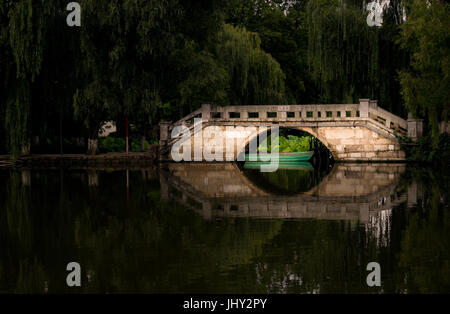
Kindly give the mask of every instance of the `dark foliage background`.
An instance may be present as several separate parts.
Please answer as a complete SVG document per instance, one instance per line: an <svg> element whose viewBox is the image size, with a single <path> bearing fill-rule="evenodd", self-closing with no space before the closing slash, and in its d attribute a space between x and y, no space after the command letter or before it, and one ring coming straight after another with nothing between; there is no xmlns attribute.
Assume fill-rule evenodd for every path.
<svg viewBox="0 0 450 314"><path fill-rule="evenodd" d="M382 27L369 27L366 22L366 1L344 0L271 0L79 0L82 10L82 27L66 26L67 0L1 0L0 5L0 104L0 154L9 153L15 158L47 143L57 143L60 133L68 143L79 137L96 140L99 126L104 121L117 120L119 135L123 134L124 119L127 115L137 134L155 138L155 128L160 120L175 120L200 107L204 101L219 105L239 104L246 105L312 103L352 103L361 98L379 99L379 105L396 114L405 117L408 111L425 120L427 133L431 136L431 148L439 146L438 124L449 119L449 5L443 1L397 0L392 0L384 12Z"/></svg>

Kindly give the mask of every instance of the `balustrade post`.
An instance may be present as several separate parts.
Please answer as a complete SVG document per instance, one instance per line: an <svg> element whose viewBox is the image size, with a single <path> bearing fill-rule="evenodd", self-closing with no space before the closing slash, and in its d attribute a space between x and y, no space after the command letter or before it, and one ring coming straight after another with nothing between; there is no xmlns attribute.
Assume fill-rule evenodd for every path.
<svg viewBox="0 0 450 314"><path fill-rule="evenodd" d="M211 104L202 104L202 110L201 108L202 116L202 122L208 122L211 117Z"/></svg>
<svg viewBox="0 0 450 314"><path fill-rule="evenodd" d="M386 127L390 128L391 121L390 118L386 118L386 122L385 123Z"/></svg>
<svg viewBox="0 0 450 314"><path fill-rule="evenodd" d="M423 119L414 119L412 114L408 113L407 127L408 135L413 141L417 141L418 138L423 136Z"/></svg>
<svg viewBox="0 0 450 314"><path fill-rule="evenodd" d="M369 118L369 105L370 99L359 99L360 105L359 103L359 107L360 117L363 118Z"/></svg>
<svg viewBox="0 0 450 314"><path fill-rule="evenodd" d="M376 110L378 107L378 100L369 100L369 108L372 108Z"/></svg>
<svg viewBox="0 0 450 314"><path fill-rule="evenodd" d="M172 122L166 122L164 121L159 123L160 127L160 146L165 146L167 143L169 139L169 127L171 123Z"/></svg>

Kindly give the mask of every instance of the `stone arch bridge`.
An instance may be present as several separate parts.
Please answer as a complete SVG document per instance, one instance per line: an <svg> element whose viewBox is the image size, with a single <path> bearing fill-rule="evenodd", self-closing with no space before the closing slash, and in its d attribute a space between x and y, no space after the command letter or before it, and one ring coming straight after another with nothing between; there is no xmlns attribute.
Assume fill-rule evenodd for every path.
<svg viewBox="0 0 450 314"><path fill-rule="evenodd" d="M279 106L238 106L216 107L207 104L175 123L165 122L160 123L160 160L171 160L171 152L174 146L178 148L184 144L190 148L189 153L194 161L206 161L202 152L206 150L213 153L223 154L223 161L236 161L240 152L244 152L247 145L264 130L268 130L275 126L282 128L290 128L305 131L317 138L330 150L335 160L348 161L362 160L369 161L397 161L406 159L401 147L397 135L407 135L414 140L422 135L422 121L410 118L406 120L378 107L377 101L366 99L360 99L360 104L293 105ZM173 137L176 126L182 126L184 131L190 134L189 139L183 136ZM201 123L194 124L195 118L201 118ZM205 131L213 127L213 132Z"/></svg>

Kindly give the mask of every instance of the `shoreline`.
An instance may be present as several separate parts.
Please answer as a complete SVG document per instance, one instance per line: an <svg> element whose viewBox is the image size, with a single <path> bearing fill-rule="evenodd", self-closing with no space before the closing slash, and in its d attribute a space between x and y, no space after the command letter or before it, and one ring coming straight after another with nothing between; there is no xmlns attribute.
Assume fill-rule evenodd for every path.
<svg viewBox="0 0 450 314"><path fill-rule="evenodd" d="M8 155L0 155L0 168L61 168L101 168L105 169L110 168L136 168L157 165L155 164L176 163L171 160L161 159L157 151L153 150L152 152L112 153L99 154L95 155L79 154L34 154L22 156L15 162L10 159ZM411 164L419 164L428 165L433 163L420 162L408 160L345 160L335 160L335 163L344 164ZM214 163L238 163L243 161L223 161L221 162L211 162ZM189 162L180 162L183 163L210 163L205 161L200 162L193 161Z"/></svg>
<svg viewBox="0 0 450 314"><path fill-rule="evenodd" d="M142 166L154 164L158 162L158 155L156 151L152 151L148 152L114 153L109 153L93 155L81 154L33 154L19 157L16 161L12 161L8 155L0 155L0 166L11 167L34 167L49 166L72 167L94 167L98 166L103 167L117 167L134 165Z"/></svg>

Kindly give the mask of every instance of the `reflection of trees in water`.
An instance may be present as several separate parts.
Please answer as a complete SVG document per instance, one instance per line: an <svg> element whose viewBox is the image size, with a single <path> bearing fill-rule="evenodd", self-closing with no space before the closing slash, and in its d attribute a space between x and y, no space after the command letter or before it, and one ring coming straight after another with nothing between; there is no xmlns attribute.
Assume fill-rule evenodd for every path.
<svg viewBox="0 0 450 314"><path fill-rule="evenodd" d="M230 269L235 265L248 263L256 256L261 255L263 244L277 233L280 222L272 221L261 221L256 225L246 220L234 221L224 221L220 223L207 223L191 211L178 206L154 203L152 210L145 212L137 206L130 205L134 215L125 220L112 216L104 228L98 229L88 227L92 218L87 212L77 220L76 236L80 245L88 245L91 249L81 250L81 260L87 260L90 268L99 269L104 273L98 275L97 284L108 282L110 292L182 292L187 290L199 292L206 291L214 291L216 283L209 281L213 278ZM91 287L93 291L100 291L102 287ZM113 263L114 267L103 266Z"/></svg>
<svg viewBox="0 0 450 314"><path fill-rule="evenodd" d="M4 171L0 173L0 181L4 183L3 188L0 192L0 243L2 243L2 248L0 251L0 291L7 292L21 293L44 292L44 284L46 276L42 265L40 261L36 259L32 251L34 244L34 234L36 230L31 218L31 194L30 187L21 183L21 176L19 172L8 171Z"/></svg>
<svg viewBox="0 0 450 314"><path fill-rule="evenodd" d="M5 179L11 189L5 194L6 211L2 211L1 229L4 241L0 256L2 291L9 291L42 293L47 286L50 292L181 292L189 289L201 292L205 289L214 290L214 283L209 280L231 269L233 265L250 262L256 256L262 253L263 245L277 233L281 225L279 221L260 221L256 223L246 220L207 223L194 213L174 204L159 203L159 181L143 182L137 174L132 177L130 211L126 210L125 188L122 173L102 174L92 193L85 175L73 177L66 174L64 178L64 198L54 192L59 190L58 175L46 173L34 176L32 191L22 186L18 175L14 173ZM83 277L81 290L65 288L66 265L70 260L81 263ZM31 236L32 229L37 231Z"/></svg>
<svg viewBox="0 0 450 314"><path fill-rule="evenodd" d="M366 272L365 265L377 255L365 243L363 228L349 221L322 221L312 220L310 221L286 221L275 241L274 246L278 252L271 252L275 256L282 256L281 260L269 257L264 255L255 271L258 279L259 292L276 293L357 293L369 291L365 281Z"/></svg>
<svg viewBox="0 0 450 314"><path fill-rule="evenodd" d="M5 216L2 215L3 220L7 227L9 237L20 243L20 247L23 252L27 252L30 250L32 243L33 226L30 220L30 188L21 184L20 173L12 172L10 177L9 184L7 184L7 193L9 197L9 201L5 203Z"/></svg>
<svg viewBox="0 0 450 314"><path fill-rule="evenodd" d="M423 200L410 210L403 204L393 209L387 218L389 222L388 241L381 244L377 232L368 232L365 226L346 221L225 219L211 222L204 220L193 212L173 203L160 203L158 178L146 182L136 173L132 173L130 211L126 209L124 173L100 173L98 185L89 188L87 175L79 171L64 174L64 194L59 195L61 181L59 173L32 173L31 186L23 186L18 172L0 172L0 178L5 184L0 187L0 290L4 292L44 292L47 286L50 292L257 292L289 293L378 292L380 288L368 288L365 282L368 271L364 270L368 262L377 261L381 264L383 292L446 292L450 290L449 280L450 224L448 203L449 183L448 176L423 170L408 169L403 185L407 186L412 178L426 183ZM81 262L83 278L81 291L65 287L66 266L69 261Z"/></svg>
<svg viewBox="0 0 450 314"><path fill-rule="evenodd" d="M411 293L449 293L450 289L450 210L448 202L450 189L450 179L448 174L436 171L413 169L413 176L422 182L425 189L424 194L423 201L418 204L407 218L407 226L404 232L404 236L401 242L402 249L399 258L399 265L406 274L405 279L404 291Z"/></svg>
<svg viewBox="0 0 450 314"><path fill-rule="evenodd" d="M380 213L376 220L368 223L373 223L372 229L349 222L329 222L317 221L285 222L277 237L274 245L279 252L271 252L271 256L283 256L282 260L273 259L264 254L254 270L258 283L255 287L259 292L282 293L361 293L382 291L388 293L448 293L450 289L450 216L448 203L444 203L449 197L449 182L447 174L438 174L429 170L408 169L408 174L402 183L404 185L410 184L413 178L425 184L426 188L423 198L417 207L408 209L405 202L388 213ZM368 272L364 269L370 261L380 262L382 277L382 288L368 288L365 282Z"/></svg>

